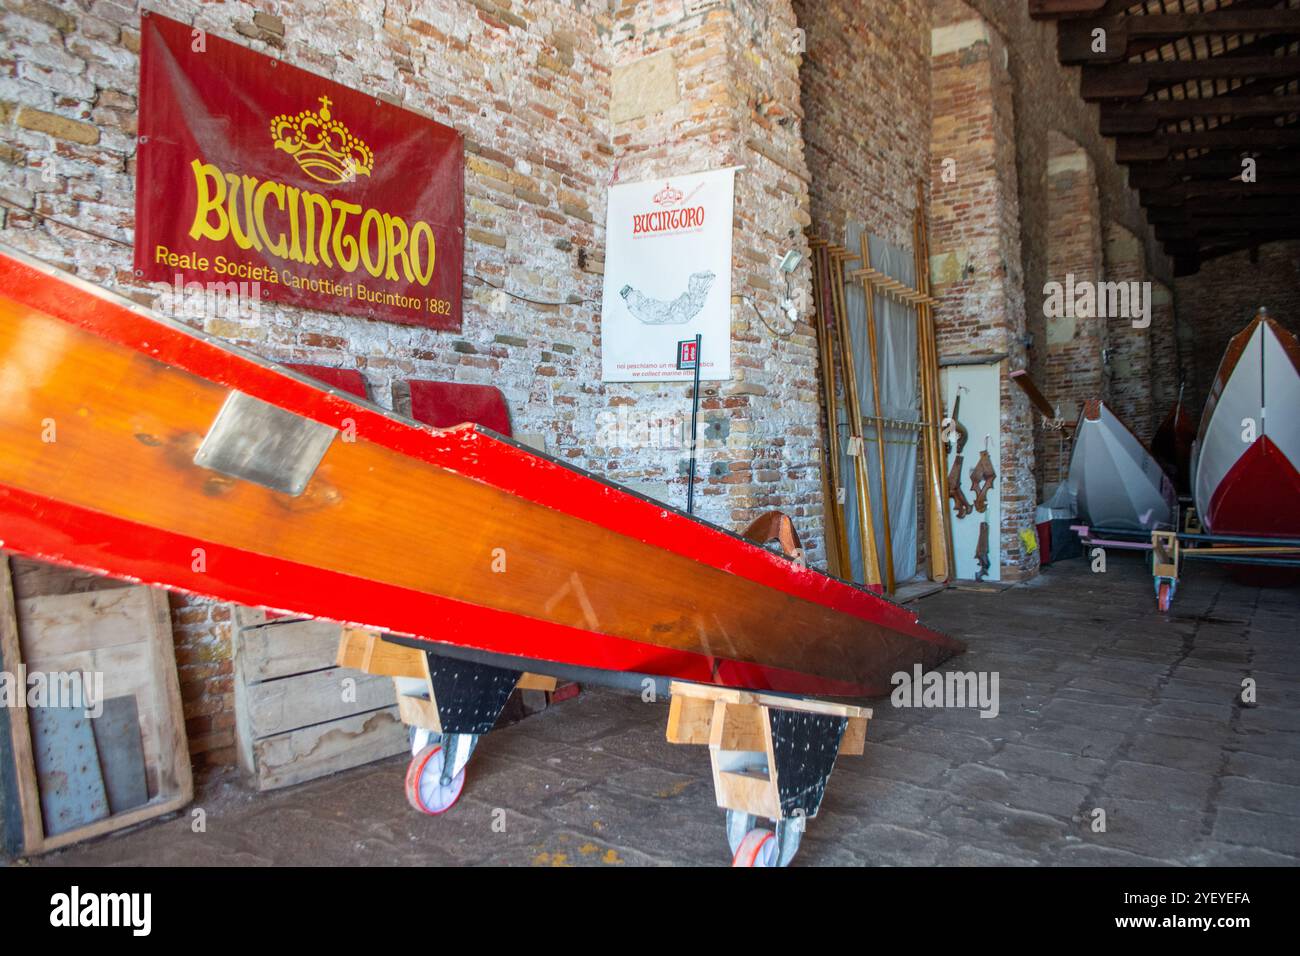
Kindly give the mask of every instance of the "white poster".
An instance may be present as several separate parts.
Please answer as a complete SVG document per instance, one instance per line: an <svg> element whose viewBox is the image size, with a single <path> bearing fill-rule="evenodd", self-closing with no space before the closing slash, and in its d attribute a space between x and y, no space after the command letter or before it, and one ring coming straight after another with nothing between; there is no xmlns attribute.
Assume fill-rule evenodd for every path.
<svg viewBox="0 0 1300 956"><path fill-rule="evenodd" d="M691 381L694 372L677 368L677 343L702 335L701 380L730 379L732 226L735 167L703 173L614 186L609 191L602 319L602 381Z"/></svg>

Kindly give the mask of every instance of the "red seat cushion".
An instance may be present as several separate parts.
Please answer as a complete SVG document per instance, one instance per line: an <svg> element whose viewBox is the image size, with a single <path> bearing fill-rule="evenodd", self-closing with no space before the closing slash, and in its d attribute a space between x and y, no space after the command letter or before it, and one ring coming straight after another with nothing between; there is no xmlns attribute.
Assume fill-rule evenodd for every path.
<svg viewBox="0 0 1300 956"><path fill-rule="evenodd" d="M304 374L333 387L355 395L363 399L368 399L365 380L359 371L310 364L286 363L286 367Z"/></svg>
<svg viewBox="0 0 1300 956"><path fill-rule="evenodd" d="M503 393L495 386L421 380L410 380L409 384L411 401L411 415L418 421L441 429L468 422L483 426L505 436L512 435L508 408Z"/></svg>

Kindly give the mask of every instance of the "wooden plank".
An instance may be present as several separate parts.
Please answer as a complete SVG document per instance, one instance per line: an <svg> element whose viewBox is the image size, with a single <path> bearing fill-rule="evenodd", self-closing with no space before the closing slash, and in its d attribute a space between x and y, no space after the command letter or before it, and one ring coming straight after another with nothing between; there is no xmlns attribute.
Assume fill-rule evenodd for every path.
<svg viewBox="0 0 1300 956"><path fill-rule="evenodd" d="M852 756L862 755L864 751L868 719L860 717L850 717L847 722L845 730L841 738L838 754Z"/></svg>
<svg viewBox="0 0 1300 956"><path fill-rule="evenodd" d="M524 672L516 686L518 691L536 691L553 692L556 688L558 683L556 678L548 676Z"/></svg>
<svg viewBox="0 0 1300 956"><path fill-rule="evenodd" d="M296 784L406 752L408 745L407 733L396 707L390 707L260 739L254 743L254 756L258 770L257 783L260 790L270 790Z"/></svg>
<svg viewBox="0 0 1300 956"><path fill-rule="evenodd" d="M250 726L249 715L249 689L252 685L247 679L243 671L244 656L241 651L243 631L237 630L233 638L233 674L237 763L242 773L250 779L256 779L257 772L254 750L255 736Z"/></svg>
<svg viewBox="0 0 1300 956"><path fill-rule="evenodd" d="M670 692L674 698L678 696L713 701L725 701L731 703L753 703L773 708L841 716L870 718L873 714L871 708L807 698L786 697L739 689L677 681L671 681Z"/></svg>
<svg viewBox="0 0 1300 956"><path fill-rule="evenodd" d="M236 630L252 627L259 626L268 622L268 616L264 609L235 604L227 605L231 610L231 618Z"/></svg>
<svg viewBox="0 0 1300 956"><path fill-rule="evenodd" d="M33 597L77 593L130 587L132 583L77 569L69 568L11 555L10 560L10 571L15 601Z"/></svg>
<svg viewBox="0 0 1300 956"><path fill-rule="evenodd" d="M177 796L155 798L147 805L136 810L111 816L94 824L64 834L44 838L34 850L29 848L29 852L47 852L88 840L156 818L181 809L193 799L192 791L178 791Z"/></svg>
<svg viewBox="0 0 1300 956"><path fill-rule="evenodd" d="M707 697L673 693L670 702L670 710L667 724L666 737L669 743L705 745L709 743L713 712L713 701Z"/></svg>
<svg viewBox="0 0 1300 956"><path fill-rule="evenodd" d="M423 697L405 694L398 694L397 698L398 710L402 724L427 729L440 734L442 729L435 702L431 697Z"/></svg>
<svg viewBox="0 0 1300 956"><path fill-rule="evenodd" d="M781 815L777 787L770 778L755 771L721 771L715 775L715 797L719 807L749 813L764 819L779 819Z"/></svg>
<svg viewBox="0 0 1300 956"><path fill-rule="evenodd" d="M393 677L423 678L427 676L427 653L417 648L385 640L376 632L355 628L342 628L335 660L338 666L360 670L367 673ZM518 690L553 692L558 682L554 677L524 672L517 685Z"/></svg>
<svg viewBox="0 0 1300 956"><path fill-rule="evenodd" d="M20 650L29 669L56 669L45 665L51 659L89 653L107 648L143 642L146 636L140 622L149 620L149 588L123 587L93 592L43 596L19 600L16 605L20 635Z"/></svg>
<svg viewBox="0 0 1300 956"><path fill-rule="evenodd" d="M381 676L422 678L428 675L425 664L427 653L415 647L384 640L377 632L362 629L344 628L339 638L336 664Z"/></svg>
<svg viewBox="0 0 1300 956"><path fill-rule="evenodd" d="M767 712L765 708L752 704L733 704L722 702L722 719L720 723L715 719L710 740L710 746L729 751L766 752Z"/></svg>
<svg viewBox="0 0 1300 956"><path fill-rule="evenodd" d="M307 620L268 624L240 631L238 651L243 657L243 678L252 683L335 667L340 630L339 625L321 621Z"/></svg>
<svg viewBox="0 0 1300 956"><path fill-rule="evenodd" d="M1009 376L1023 391L1037 410L1045 417L1049 419L1056 419L1056 408L1045 398L1030 375L1027 369L1018 369L1010 372Z"/></svg>
<svg viewBox="0 0 1300 956"><path fill-rule="evenodd" d="M164 801L156 812L161 814L189 803L193 798L192 769L176 664L168 593L160 589L146 587L150 609L149 640L155 650L151 657L155 680L152 700L138 699L143 732L148 715L156 715L158 796Z"/></svg>
<svg viewBox="0 0 1300 956"><path fill-rule="evenodd" d="M28 853L38 852L44 838L44 832L27 709L21 706L8 708L11 747L14 762L22 829L23 845ZM11 673L17 673L22 662L17 618L9 569L9 556L0 553L0 659ZM25 693L25 687L18 690Z"/></svg>
<svg viewBox="0 0 1300 956"><path fill-rule="evenodd" d="M49 645L38 636L27 641L41 654L51 649L68 652L38 658L36 663L43 669L55 663L58 669L99 669L105 676L104 696L120 696L114 691L130 686L137 700L151 796L148 805L49 837L43 831L26 710L11 711L11 732L16 758L30 769L19 774L25 850L29 853L45 852L112 832L178 809L193 800L192 778L176 669L167 593L149 588L129 586L109 588L86 587L83 591L24 599L29 621L38 628L47 620L55 622L57 632ZM18 618L7 570L0 577L0 638L7 667L22 663ZM106 649L96 649L94 637L97 633L110 643ZM154 677L151 683L134 672L141 668ZM134 630L135 643L120 643L126 634ZM107 608L106 617L88 611L92 608ZM44 584L58 583L54 577L43 576ZM122 618L135 617L130 627Z"/></svg>
<svg viewBox="0 0 1300 956"><path fill-rule="evenodd" d="M246 689L248 728L255 740L264 737L391 706L395 703L391 679L376 675L360 674L337 668L249 685ZM344 700L344 680L355 680L355 700Z"/></svg>

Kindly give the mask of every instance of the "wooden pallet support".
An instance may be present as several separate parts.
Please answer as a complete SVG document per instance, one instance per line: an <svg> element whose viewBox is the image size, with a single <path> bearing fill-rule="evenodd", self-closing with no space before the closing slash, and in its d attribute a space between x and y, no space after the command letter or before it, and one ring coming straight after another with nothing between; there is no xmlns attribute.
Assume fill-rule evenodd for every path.
<svg viewBox="0 0 1300 956"><path fill-rule="evenodd" d="M754 856L742 861L746 847L772 839L770 861L782 866L792 859L807 820L816 816L837 756L863 754L867 724L873 712L868 708L675 681L670 685L671 697L666 736L670 743L709 746L716 804L727 812L728 837L737 862L753 866ZM773 821L775 833L754 826L759 821Z"/></svg>

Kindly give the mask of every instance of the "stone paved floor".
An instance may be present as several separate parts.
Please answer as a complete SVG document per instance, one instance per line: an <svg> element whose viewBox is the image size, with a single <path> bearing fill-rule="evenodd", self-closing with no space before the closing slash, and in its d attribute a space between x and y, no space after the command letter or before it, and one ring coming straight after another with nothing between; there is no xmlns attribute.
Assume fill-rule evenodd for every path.
<svg viewBox="0 0 1300 956"><path fill-rule="evenodd" d="M999 673L1001 714L988 720L973 710L898 709L878 702L864 757L841 759L795 863L804 865L1171 864L1300 864L1300 589L1256 589L1233 584L1221 570L1193 566L1168 618L1154 613L1150 579L1137 557L1111 555L1108 574L1091 574L1082 560L1059 566L1033 582L996 593L952 589L915 604L924 620L966 639L971 650L948 667ZM401 791L405 762L398 758L270 795L253 795L229 773L204 782L197 803L207 814L207 832L194 834L187 815L49 856L48 864L503 864L566 865L719 864L727 861L721 814L713 805L707 750L664 743L665 704L644 704L635 696L588 689L583 695L485 739L471 764L467 787L456 809L437 819L409 811ZM1258 706L1242 707L1237 699L1245 676L1257 681ZM1093 811L1105 810L1106 832L1092 832Z"/></svg>

